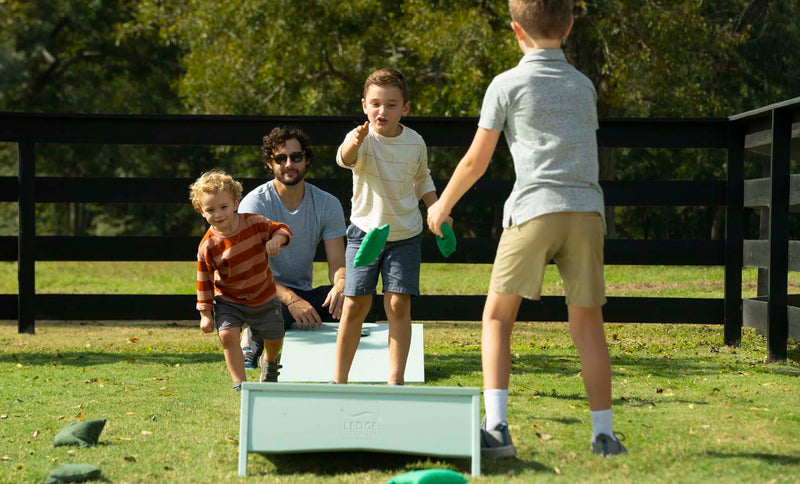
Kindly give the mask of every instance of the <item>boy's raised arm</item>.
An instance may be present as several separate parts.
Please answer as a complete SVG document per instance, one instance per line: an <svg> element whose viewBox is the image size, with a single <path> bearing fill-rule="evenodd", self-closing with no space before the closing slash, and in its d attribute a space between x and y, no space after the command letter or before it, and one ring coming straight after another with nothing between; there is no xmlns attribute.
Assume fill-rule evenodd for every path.
<svg viewBox="0 0 800 484"><path fill-rule="evenodd" d="M361 143L367 135L369 131L369 121L358 127L348 135L341 147L341 158L343 163L348 166L352 166L356 162L358 153Z"/></svg>
<svg viewBox="0 0 800 484"><path fill-rule="evenodd" d="M451 178L438 201L428 207L427 218L428 227L435 235L442 236L441 226L448 218L454 206L466 192L486 171L500 136L501 132L478 127L470 147L455 169Z"/></svg>

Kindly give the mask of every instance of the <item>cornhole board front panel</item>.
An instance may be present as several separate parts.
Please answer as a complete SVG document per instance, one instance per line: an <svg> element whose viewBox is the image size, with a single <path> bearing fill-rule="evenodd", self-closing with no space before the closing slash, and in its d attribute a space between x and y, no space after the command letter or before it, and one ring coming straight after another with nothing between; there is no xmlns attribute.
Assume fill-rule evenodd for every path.
<svg viewBox="0 0 800 484"><path fill-rule="evenodd" d="M471 474L476 477L480 472L480 389L471 387L442 387L267 383L244 382L242 386L240 423L239 476L247 475L247 453L286 453L336 451L372 451L452 457L471 457Z"/></svg>
<svg viewBox="0 0 800 484"><path fill-rule="evenodd" d="M279 382L328 382L333 376L338 323L324 323L321 327L312 330L294 329L286 332L281 355L281 368ZM386 381L389 373L388 332L388 323L364 323L362 328L369 335L361 337L348 377L349 382L373 383ZM405 373L405 383L424 383L424 345L422 324L412 324L412 335Z"/></svg>

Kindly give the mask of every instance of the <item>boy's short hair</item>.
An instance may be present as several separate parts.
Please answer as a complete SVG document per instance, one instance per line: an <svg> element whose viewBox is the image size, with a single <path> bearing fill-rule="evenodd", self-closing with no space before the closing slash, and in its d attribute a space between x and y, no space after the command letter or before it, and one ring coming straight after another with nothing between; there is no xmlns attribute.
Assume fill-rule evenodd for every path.
<svg viewBox="0 0 800 484"><path fill-rule="evenodd" d="M280 126L272 129L270 133L263 137L262 152L264 166L268 171L272 172L271 159L278 147L285 144L289 139L297 139L299 142L304 153L306 160L309 166L314 160L314 153L309 136L299 128L295 127Z"/></svg>
<svg viewBox="0 0 800 484"><path fill-rule="evenodd" d="M562 38L568 27L572 13L573 0L509 0L509 8L512 20L517 23L533 38L558 39Z"/></svg>
<svg viewBox="0 0 800 484"><path fill-rule="evenodd" d="M190 185L190 197L193 207L200 214L202 210L200 198L202 194L211 194L225 191L229 192L234 200L241 199L243 191L243 187L241 183L223 171L218 169L214 169L203 173L195 182Z"/></svg>
<svg viewBox="0 0 800 484"><path fill-rule="evenodd" d="M366 100L367 92L370 86L391 87L396 87L401 90L404 104L409 101L409 95L407 83L405 77L399 70L392 68L382 68L371 73L365 82L363 96Z"/></svg>

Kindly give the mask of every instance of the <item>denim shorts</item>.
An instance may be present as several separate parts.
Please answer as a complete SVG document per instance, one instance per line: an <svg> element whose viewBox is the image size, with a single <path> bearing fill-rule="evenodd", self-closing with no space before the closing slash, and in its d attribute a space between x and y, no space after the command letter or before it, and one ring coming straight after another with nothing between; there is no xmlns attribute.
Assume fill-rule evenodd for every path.
<svg viewBox="0 0 800 484"><path fill-rule="evenodd" d="M235 327L241 328L245 323L249 325L253 334L256 338L272 340L279 340L283 338L285 333L281 305L277 297L260 306L251 307L226 301L219 297L215 297L214 312L214 319L218 332Z"/></svg>
<svg viewBox="0 0 800 484"><path fill-rule="evenodd" d="M350 224L347 230L346 265L346 271L344 295L351 296L371 295L375 293L379 273L382 279L384 293L389 292L419 296L419 281L421 258L421 237L418 235L407 239L387 242L383 250L375 260L367 266L353 267L353 261L366 233L354 224Z"/></svg>

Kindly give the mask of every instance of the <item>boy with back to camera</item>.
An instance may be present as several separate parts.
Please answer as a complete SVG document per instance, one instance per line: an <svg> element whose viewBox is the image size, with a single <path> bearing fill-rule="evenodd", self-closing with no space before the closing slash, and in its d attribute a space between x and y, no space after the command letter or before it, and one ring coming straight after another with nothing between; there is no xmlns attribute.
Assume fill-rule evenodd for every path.
<svg viewBox="0 0 800 484"><path fill-rule="evenodd" d="M333 383L346 383L351 365L360 340L362 324L369 310L379 273L383 279L384 305L389 325L389 385L402 385L411 339L410 296L419 296L419 276L421 260L421 232L424 226L419 209L419 199L429 206L438 200L428 167L426 146L420 135L399 122L410 110L407 82L401 72L394 69L381 69L372 73L365 83L361 107L369 120L348 133L337 152L337 164L353 171L353 193L350 225L347 230L345 296L337 342ZM356 254L367 233L386 224L390 225L385 249L367 266L353 267Z"/></svg>
<svg viewBox="0 0 800 484"><path fill-rule="evenodd" d="M243 191L242 185L224 172L214 170L205 173L190 186L190 196L194 209L203 216L210 226L199 245L197 257L197 308L201 316L200 327L203 332L211 333L216 325L228 369L234 382L232 391L241 390L241 383L246 380L243 355L239 343L243 322L249 324L255 336L263 339L265 348L262 366L261 381L277 382L280 366L277 361L284 337L284 327L280 304L276 296L276 287L268 262L268 257L273 257L291 241L292 234L288 226L272 221L261 215L236 213Z"/></svg>
<svg viewBox="0 0 800 484"><path fill-rule="evenodd" d="M476 135L438 201L428 209L429 230L441 236L441 226L458 200L485 173L502 130L515 164L516 183L504 207L503 225L482 320L482 359L486 416L482 424L482 453L491 458L513 457L516 453L507 425L508 391L511 366L510 337L522 298L539 300L544 269L551 259L555 261L562 278L568 309L570 334L580 357L584 386L588 396L593 432L591 446L593 453L609 456L628 452L613 432L611 404L611 365L603 327L602 306L606 302L603 270L604 202L598 179L596 93L591 81L568 63L561 48L562 39L569 35L573 22L571 0L510 0L511 26L524 55L517 67L496 76L486 90Z"/></svg>

